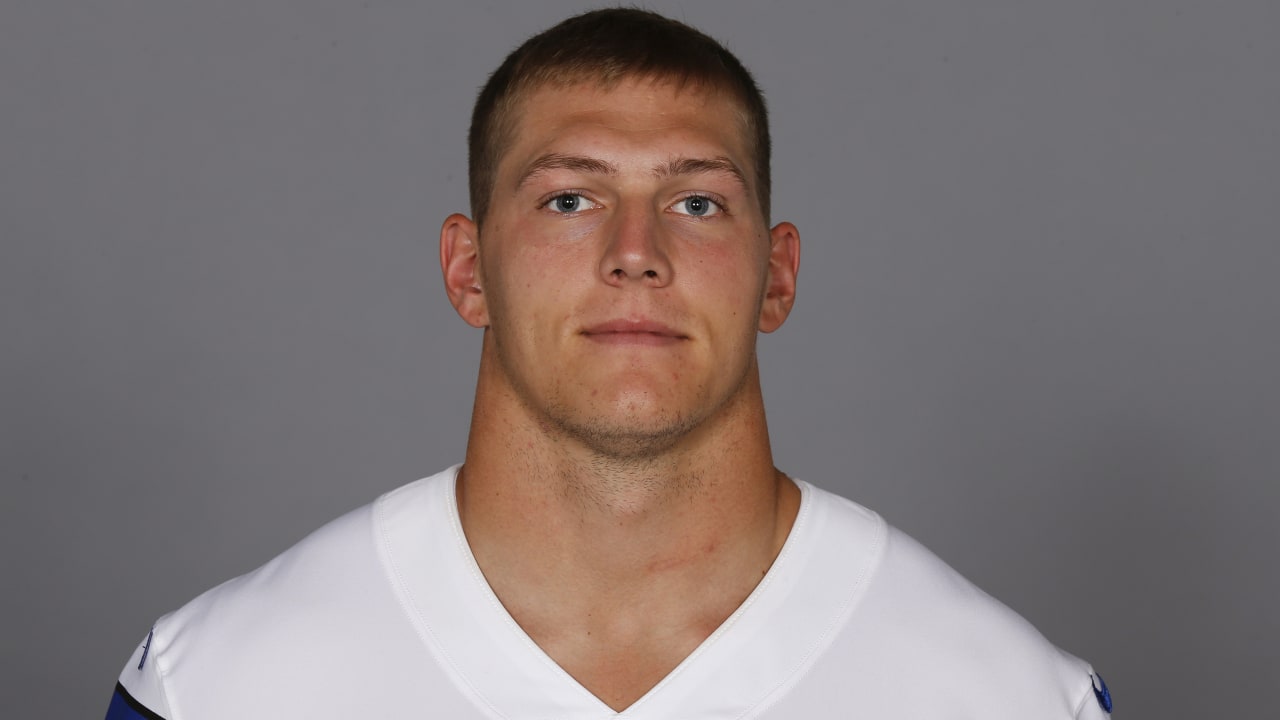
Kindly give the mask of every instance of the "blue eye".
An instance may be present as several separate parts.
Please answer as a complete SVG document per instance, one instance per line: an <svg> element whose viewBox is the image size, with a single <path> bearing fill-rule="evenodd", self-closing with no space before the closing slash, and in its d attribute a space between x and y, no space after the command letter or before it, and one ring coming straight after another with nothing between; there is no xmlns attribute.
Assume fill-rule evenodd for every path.
<svg viewBox="0 0 1280 720"><path fill-rule="evenodd" d="M717 214L722 210L716 202L707 197L695 195L684 198L672 208L675 212L696 217L705 217Z"/></svg>

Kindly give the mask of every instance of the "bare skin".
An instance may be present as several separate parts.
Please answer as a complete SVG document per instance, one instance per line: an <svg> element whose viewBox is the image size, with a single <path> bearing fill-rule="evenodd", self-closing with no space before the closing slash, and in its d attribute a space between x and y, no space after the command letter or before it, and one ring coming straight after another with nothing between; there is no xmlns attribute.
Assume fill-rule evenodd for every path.
<svg viewBox="0 0 1280 720"><path fill-rule="evenodd" d="M630 706L670 672L732 614L764 576L784 543L799 507L799 489L773 466L755 356L755 334L779 328L793 305L799 256L798 232L788 222L769 228L756 198L750 151L735 102L720 94L633 79L608 90L590 84L537 89L521 105L515 138L502 157L483 234L466 216L450 215L441 232L441 260L448 294L463 320L485 329L474 413L458 493L461 521L476 560L498 598L529 637L583 686L616 711Z"/></svg>

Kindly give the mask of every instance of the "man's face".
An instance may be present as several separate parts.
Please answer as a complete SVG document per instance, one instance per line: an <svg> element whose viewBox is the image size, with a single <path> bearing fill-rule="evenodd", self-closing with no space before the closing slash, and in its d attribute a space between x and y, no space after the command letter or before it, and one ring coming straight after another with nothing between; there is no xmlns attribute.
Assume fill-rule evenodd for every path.
<svg viewBox="0 0 1280 720"><path fill-rule="evenodd" d="M771 286L773 240L758 203L750 144L739 105L724 94L637 79L606 90L592 84L536 89L519 104L513 141L499 162L490 208L478 244L477 281L482 290L487 357L513 395L533 416L608 455L640 455L665 449L724 410L755 377L755 340L758 329L773 330L785 316L760 309Z"/></svg>

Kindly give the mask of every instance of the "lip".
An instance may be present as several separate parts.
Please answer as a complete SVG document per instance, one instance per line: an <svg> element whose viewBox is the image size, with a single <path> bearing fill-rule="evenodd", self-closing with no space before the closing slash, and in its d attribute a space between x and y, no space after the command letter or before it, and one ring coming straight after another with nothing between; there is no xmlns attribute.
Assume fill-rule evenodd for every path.
<svg viewBox="0 0 1280 720"><path fill-rule="evenodd" d="M607 344L640 345L669 345L688 339L687 335L672 327L660 322L642 319L638 320L621 319L608 321L588 326L582 330L581 334L591 341Z"/></svg>

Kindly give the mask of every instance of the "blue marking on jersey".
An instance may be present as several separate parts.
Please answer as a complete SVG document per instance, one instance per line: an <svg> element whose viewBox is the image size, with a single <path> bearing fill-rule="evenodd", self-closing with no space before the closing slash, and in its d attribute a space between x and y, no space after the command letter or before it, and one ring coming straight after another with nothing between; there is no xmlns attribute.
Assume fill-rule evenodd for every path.
<svg viewBox="0 0 1280 720"><path fill-rule="evenodd" d="M142 670L146 661L149 651L150 645L153 639L154 631L154 626L150 631L144 645L138 668L138 670Z"/></svg>
<svg viewBox="0 0 1280 720"><path fill-rule="evenodd" d="M1093 681L1093 688L1095 696L1100 706L1109 714L1112 712L1113 702L1108 689L1100 674L1095 673L1090 676Z"/></svg>
<svg viewBox="0 0 1280 720"><path fill-rule="evenodd" d="M130 695L122 685L118 683L109 706L104 720L165 720L164 718L140 703Z"/></svg>

